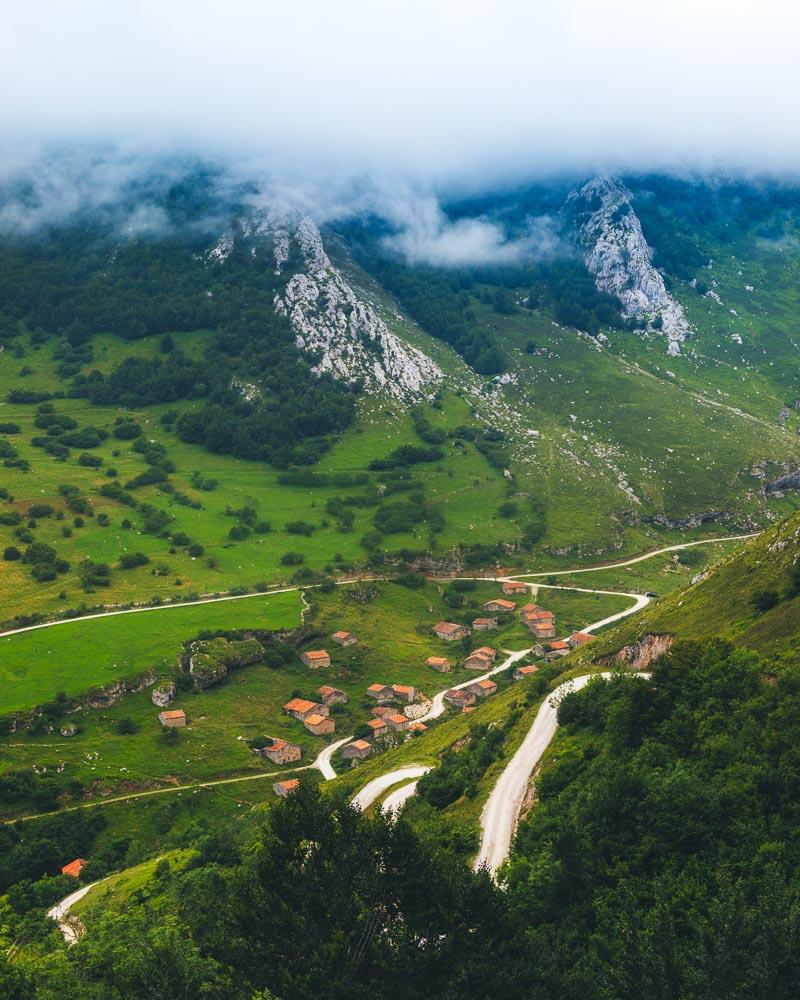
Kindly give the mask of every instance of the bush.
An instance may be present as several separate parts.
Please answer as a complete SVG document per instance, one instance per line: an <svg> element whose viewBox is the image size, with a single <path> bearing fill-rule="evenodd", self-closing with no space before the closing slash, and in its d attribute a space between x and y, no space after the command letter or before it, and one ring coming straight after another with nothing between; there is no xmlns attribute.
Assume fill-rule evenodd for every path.
<svg viewBox="0 0 800 1000"><path fill-rule="evenodd" d="M315 525L309 523L302 520L296 520L298 521L287 522L284 527L286 532L290 534L309 536L315 531Z"/></svg>
<svg viewBox="0 0 800 1000"><path fill-rule="evenodd" d="M759 612L763 613L775 607L780 601L780 595L775 590L762 590L753 594L750 601L751 605Z"/></svg>
<svg viewBox="0 0 800 1000"><path fill-rule="evenodd" d="M245 524L238 524L231 527L228 533L229 538L234 541L238 541L243 540L249 536L250 530Z"/></svg>
<svg viewBox="0 0 800 1000"><path fill-rule="evenodd" d="M122 569L131 569L148 564L150 560L148 556L140 552L124 553L120 556L120 565Z"/></svg>
<svg viewBox="0 0 800 1000"><path fill-rule="evenodd" d="M94 456L86 452L82 452L78 458L78 464L84 467L95 468L101 467L103 463L103 459L97 456Z"/></svg>
<svg viewBox="0 0 800 1000"><path fill-rule="evenodd" d="M290 551L283 554L280 560L281 564L287 566L292 566L299 565L305 562L305 557L300 553Z"/></svg>
<svg viewBox="0 0 800 1000"><path fill-rule="evenodd" d="M4 550L3 559L7 561L15 561L20 559L22 555L19 549L14 546L7 546Z"/></svg>
<svg viewBox="0 0 800 1000"><path fill-rule="evenodd" d="M51 505L45 504L33 504L28 509L28 516L32 518L45 518L50 516L54 513L54 509Z"/></svg>
<svg viewBox="0 0 800 1000"><path fill-rule="evenodd" d="M121 735L132 735L138 732L140 728L137 722L131 718L127 717L120 720L117 725L117 732Z"/></svg>
<svg viewBox="0 0 800 1000"><path fill-rule="evenodd" d="M120 440L132 440L142 435L142 429L140 425L132 420L121 419L114 427L112 432L114 437Z"/></svg>

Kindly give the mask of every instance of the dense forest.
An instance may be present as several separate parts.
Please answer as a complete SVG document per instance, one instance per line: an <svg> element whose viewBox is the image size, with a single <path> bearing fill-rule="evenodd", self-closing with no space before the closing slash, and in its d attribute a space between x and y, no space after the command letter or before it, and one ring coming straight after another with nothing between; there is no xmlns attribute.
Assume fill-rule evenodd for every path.
<svg viewBox="0 0 800 1000"><path fill-rule="evenodd" d="M363 817L339 798L330 798L305 785L266 816L253 843L243 843L233 831L218 830L199 838L197 861L180 875L164 871L120 912L105 913L74 948L43 958L56 936L33 911L49 884L46 879L8 897L6 923L32 941L25 962L0 962L3 997L119 998L208 997L353 998L381 996L432 997L629 998L792 998L800 991L798 951L800 864L800 680L795 667L763 663L752 653L710 641L680 644L654 664L650 681L634 677L595 682L562 701L559 752L538 781L539 804L522 826L505 887L496 887L484 872L472 874L457 854L422 827ZM481 730L476 748L490 760L489 732Z"/></svg>

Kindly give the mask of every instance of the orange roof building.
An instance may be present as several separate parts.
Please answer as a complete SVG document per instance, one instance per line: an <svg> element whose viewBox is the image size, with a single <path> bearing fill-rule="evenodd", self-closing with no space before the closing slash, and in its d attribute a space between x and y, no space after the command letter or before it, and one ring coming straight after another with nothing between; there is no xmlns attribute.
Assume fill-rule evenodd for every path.
<svg viewBox="0 0 800 1000"><path fill-rule="evenodd" d="M318 713L306 716L303 720L303 724L307 730L316 735L327 735L335 732L335 721L332 719Z"/></svg>
<svg viewBox="0 0 800 1000"><path fill-rule="evenodd" d="M371 731L373 737L381 736L388 731L388 727L383 718L376 718L368 721L366 724Z"/></svg>
<svg viewBox="0 0 800 1000"><path fill-rule="evenodd" d="M415 687L407 685L396 684L392 686L393 694L400 699L409 702L413 702L416 694Z"/></svg>
<svg viewBox="0 0 800 1000"><path fill-rule="evenodd" d="M187 721L184 710L176 709L178 710L166 710L158 714L159 721L164 728L177 728L186 726Z"/></svg>
<svg viewBox="0 0 800 1000"><path fill-rule="evenodd" d="M343 759L362 759L370 754L372 748L371 744L365 740L361 739L357 739L346 745L342 748L341 755Z"/></svg>
<svg viewBox="0 0 800 1000"><path fill-rule="evenodd" d="M442 621L437 623L432 627L434 633L437 637L446 641L454 641L462 639L469 634L469 630L466 626L450 622L446 622Z"/></svg>
<svg viewBox="0 0 800 1000"><path fill-rule="evenodd" d="M287 779L273 784L273 791L280 797L285 797L295 791L300 785L299 779Z"/></svg>
<svg viewBox="0 0 800 1000"><path fill-rule="evenodd" d="M332 637L335 642L342 646L349 646L358 642L357 637L349 631L341 630L334 633Z"/></svg>
<svg viewBox="0 0 800 1000"><path fill-rule="evenodd" d="M312 650L303 652L300 656L301 661L307 666L313 669L317 669L329 666L331 662L329 654L324 650Z"/></svg>
<svg viewBox="0 0 800 1000"><path fill-rule="evenodd" d="M291 715L301 720L313 714L328 715L328 707L302 698L293 698L283 706L283 711L287 714Z"/></svg>
<svg viewBox="0 0 800 1000"><path fill-rule="evenodd" d="M61 873L67 876L76 878L80 876L82 870L87 863L85 859L78 858L67 864L61 868Z"/></svg>
<svg viewBox="0 0 800 1000"><path fill-rule="evenodd" d="M450 663L449 659L445 657L431 656L426 661L426 665L439 672L449 672L450 668Z"/></svg>
<svg viewBox="0 0 800 1000"><path fill-rule="evenodd" d="M483 610L489 612L509 612L514 611L516 607L516 603L503 598L495 598L483 604Z"/></svg>

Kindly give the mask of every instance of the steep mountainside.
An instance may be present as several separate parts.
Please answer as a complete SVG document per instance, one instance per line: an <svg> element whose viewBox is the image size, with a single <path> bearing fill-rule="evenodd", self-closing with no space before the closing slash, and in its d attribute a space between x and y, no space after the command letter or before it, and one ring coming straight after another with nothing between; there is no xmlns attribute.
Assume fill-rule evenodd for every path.
<svg viewBox="0 0 800 1000"><path fill-rule="evenodd" d="M602 177L593 179L569 196L568 205L574 212L578 238L585 251L585 261L600 290L613 294L621 301L624 315L645 326L648 331L661 333L668 341L667 354L672 357L680 354L680 345L692 331L680 305L666 289L663 277L652 264L653 250L645 239L640 222L632 205L632 195L618 179Z"/></svg>

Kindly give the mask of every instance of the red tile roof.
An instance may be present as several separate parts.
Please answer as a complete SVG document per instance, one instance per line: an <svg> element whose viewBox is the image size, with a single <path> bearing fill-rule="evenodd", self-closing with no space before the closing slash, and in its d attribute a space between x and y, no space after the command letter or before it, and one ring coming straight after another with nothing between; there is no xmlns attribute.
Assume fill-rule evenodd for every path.
<svg viewBox="0 0 800 1000"><path fill-rule="evenodd" d="M284 712L307 712L317 707L315 703L301 698L293 698L283 706Z"/></svg>
<svg viewBox="0 0 800 1000"><path fill-rule="evenodd" d="M86 864L86 860L78 858L74 860L61 868L61 873L68 876L77 878Z"/></svg>

